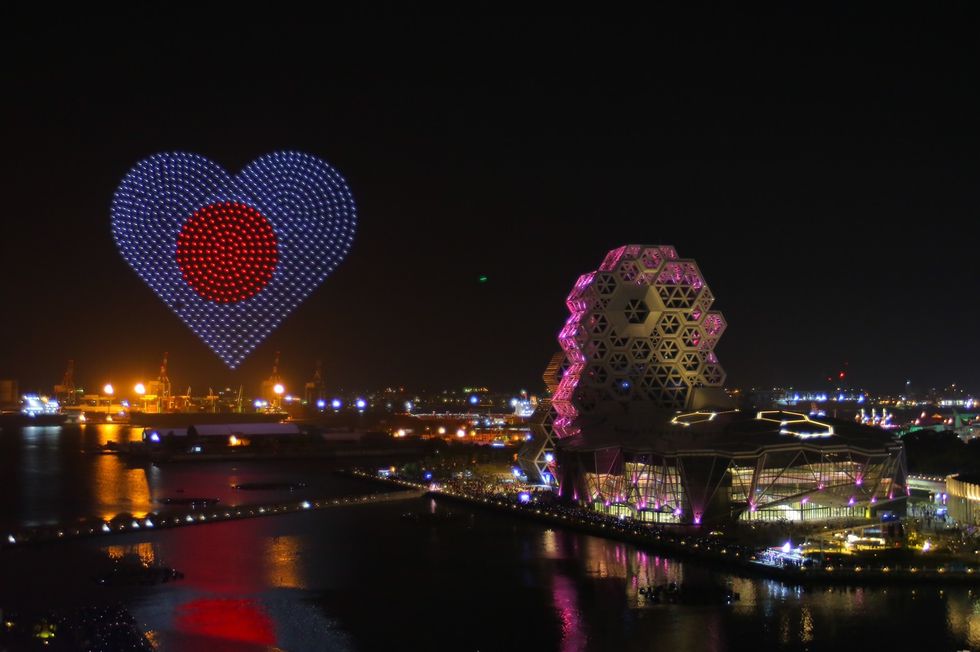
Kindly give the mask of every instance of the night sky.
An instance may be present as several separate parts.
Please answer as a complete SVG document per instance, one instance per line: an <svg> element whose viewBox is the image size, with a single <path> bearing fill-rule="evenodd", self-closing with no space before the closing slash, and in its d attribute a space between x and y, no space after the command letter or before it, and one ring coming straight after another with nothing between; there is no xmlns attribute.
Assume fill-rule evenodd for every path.
<svg viewBox="0 0 980 652"><path fill-rule="evenodd" d="M174 387L239 385L254 392L280 348L287 384L297 388L321 358L329 386L437 388L476 384L536 391L567 312L563 300L577 276L596 267L608 249L627 243L674 244L682 256L696 258L730 325L716 350L732 386L777 385L818 388L847 362L849 384L886 392L955 382L979 388L977 216L980 211L980 59L975 20L965 14L804 13L798 8L770 14L652 12L644 16L334 16L328 19L281 7L279 14L177 14L162 5L153 13L3 18L3 187L6 200L0 249L0 378L18 378L22 388L50 389L72 357L81 384L126 386L153 376L161 353L169 350ZM235 172L259 155L279 149L299 149L322 157L345 174L359 207L359 229L349 259L235 372L230 372L142 283L118 254L110 233L110 201L117 184L135 162L160 150L199 152Z"/></svg>

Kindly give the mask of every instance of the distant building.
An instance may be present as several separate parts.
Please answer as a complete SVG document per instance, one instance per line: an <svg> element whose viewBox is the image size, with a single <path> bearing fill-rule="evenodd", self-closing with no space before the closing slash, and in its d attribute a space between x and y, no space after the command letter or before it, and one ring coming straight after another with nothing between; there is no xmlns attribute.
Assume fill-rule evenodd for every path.
<svg viewBox="0 0 980 652"><path fill-rule="evenodd" d="M974 402L967 407L948 407L926 406L904 429L908 433L924 430L931 430L937 432L951 431L955 433L965 442L980 436L980 410Z"/></svg>
<svg viewBox="0 0 980 652"><path fill-rule="evenodd" d="M161 426L144 428L141 434L141 439L144 444L151 447L168 446L182 448L189 446L193 449L187 452L200 453L230 447L249 447L262 442L293 441L306 437L303 432L295 423L197 423L184 427L175 427Z"/></svg>
<svg viewBox="0 0 980 652"><path fill-rule="evenodd" d="M947 506L949 516L962 524L980 525L980 474L954 474L946 478Z"/></svg>
<svg viewBox="0 0 980 652"><path fill-rule="evenodd" d="M19 407L20 401L19 389L17 380L9 379L0 379L0 409L11 409Z"/></svg>

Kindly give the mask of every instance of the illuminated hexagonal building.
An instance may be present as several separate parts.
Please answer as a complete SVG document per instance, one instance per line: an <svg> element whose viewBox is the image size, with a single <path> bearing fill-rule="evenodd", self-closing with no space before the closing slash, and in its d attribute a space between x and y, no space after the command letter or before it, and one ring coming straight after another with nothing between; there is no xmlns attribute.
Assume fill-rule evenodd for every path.
<svg viewBox="0 0 980 652"><path fill-rule="evenodd" d="M544 405L534 426L537 453L524 455L525 471L532 465L540 478L549 472L560 481L561 493L600 511L652 521L698 524L707 520L801 520L860 516L906 497L904 455L901 443L882 430L785 411L739 411L722 388L726 376L713 349L727 326L721 312L711 310L714 299L694 260L680 258L671 246L630 245L610 251L597 270L579 278L568 298L569 317L558 338L566 360L563 373L545 374L554 391L550 408ZM560 368L556 355L551 367Z"/></svg>
<svg viewBox="0 0 980 652"><path fill-rule="evenodd" d="M726 377L713 350L726 325L720 312L710 310L714 300L693 259L680 259L673 247L630 245L609 252L597 271L580 276L566 302L571 314L559 336L559 342L570 363L552 400L558 415L555 426L559 437L576 435L578 417L613 411L626 412L634 405L649 405L677 409L729 403L721 387Z"/></svg>

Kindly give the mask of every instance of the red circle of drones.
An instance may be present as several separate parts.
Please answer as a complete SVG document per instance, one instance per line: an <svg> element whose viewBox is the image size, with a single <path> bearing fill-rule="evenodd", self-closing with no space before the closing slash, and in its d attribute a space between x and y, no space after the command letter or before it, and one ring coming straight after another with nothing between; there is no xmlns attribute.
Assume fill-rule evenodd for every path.
<svg viewBox="0 0 980 652"><path fill-rule="evenodd" d="M278 249L276 237L268 220L253 207L237 202L222 202L199 208L183 225L178 235L176 259L184 279L197 294L210 301L225 304L245 300L260 292L271 279L278 260Z"/></svg>

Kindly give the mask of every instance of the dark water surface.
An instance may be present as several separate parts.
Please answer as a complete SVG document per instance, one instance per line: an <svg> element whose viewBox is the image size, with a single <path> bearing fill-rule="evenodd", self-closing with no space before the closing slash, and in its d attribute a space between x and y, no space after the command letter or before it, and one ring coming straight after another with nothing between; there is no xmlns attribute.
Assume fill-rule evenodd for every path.
<svg viewBox="0 0 980 652"><path fill-rule="evenodd" d="M980 648L980 602L964 587L798 589L773 581L738 576L649 554L633 546L424 498L405 502L329 509L323 511L84 540L0 551L0 605L43 608L122 601L162 650L589 650L655 650L886 649L951 650ZM119 434L111 426L72 431L27 428L0 435L0 520L6 527L86 516L151 511L157 498L183 489L186 495L216 496L224 502L268 502L301 497L295 492L236 492L229 486L238 482L305 481L308 496L337 496L365 492L366 484L332 473L329 465L314 463L189 464L131 469L114 456L84 455L79 450ZM101 587L90 578L122 557L178 568L187 577L177 583L134 587ZM704 589L731 584L742 600L734 604L646 605L637 593L640 586L668 581ZM403 519L408 511L436 518Z"/></svg>

